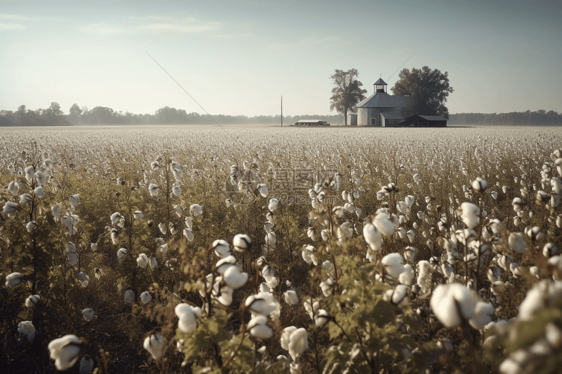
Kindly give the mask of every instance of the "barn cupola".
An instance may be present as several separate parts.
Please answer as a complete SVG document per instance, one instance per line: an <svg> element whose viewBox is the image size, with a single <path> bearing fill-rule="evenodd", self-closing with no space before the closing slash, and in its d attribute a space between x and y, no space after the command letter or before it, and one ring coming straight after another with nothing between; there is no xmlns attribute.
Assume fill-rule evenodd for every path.
<svg viewBox="0 0 562 374"><path fill-rule="evenodd" d="M387 88L387 83L381 78L374 83L375 91L375 93L381 92L385 92L386 94Z"/></svg>

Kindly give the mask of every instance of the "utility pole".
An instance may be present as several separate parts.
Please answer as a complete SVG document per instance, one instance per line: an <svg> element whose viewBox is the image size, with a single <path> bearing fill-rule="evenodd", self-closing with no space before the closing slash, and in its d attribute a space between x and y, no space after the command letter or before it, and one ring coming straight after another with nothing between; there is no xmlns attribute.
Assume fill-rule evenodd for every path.
<svg viewBox="0 0 562 374"><path fill-rule="evenodd" d="M283 105L282 94L281 97L281 127L283 127Z"/></svg>

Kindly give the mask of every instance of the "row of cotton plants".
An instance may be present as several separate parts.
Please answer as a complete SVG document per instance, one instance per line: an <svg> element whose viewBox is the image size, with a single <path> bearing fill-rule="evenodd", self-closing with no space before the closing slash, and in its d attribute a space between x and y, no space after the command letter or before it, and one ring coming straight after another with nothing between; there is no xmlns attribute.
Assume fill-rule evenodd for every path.
<svg viewBox="0 0 562 374"><path fill-rule="evenodd" d="M2 367L21 372L149 372L224 373L271 372L312 373L448 372L555 373L562 362L562 265L558 249L562 232L562 153L557 132L510 139L495 133L477 137L460 130L435 138L433 134L398 132L365 136L346 130L322 133L269 131L259 133L200 130L191 133L89 134L73 144L46 133L17 150L25 134L10 132L0 146L5 156L0 162L0 244L4 285L0 290L0 330L3 336ZM280 181L273 178L289 171L294 175L316 169L321 176L305 189L289 192L302 195L291 202L278 193Z"/></svg>

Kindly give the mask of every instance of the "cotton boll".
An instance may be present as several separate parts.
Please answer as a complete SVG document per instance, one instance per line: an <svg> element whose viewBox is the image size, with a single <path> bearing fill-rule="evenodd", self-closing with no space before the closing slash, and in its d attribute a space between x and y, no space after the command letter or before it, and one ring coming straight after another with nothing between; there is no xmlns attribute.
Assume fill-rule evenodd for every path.
<svg viewBox="0 0 562 374"><path fill-rule="evenodd" d="M407 285L411 285L411 283L415 275L414 271L411 265L407 264L403 266L405 270L399 275L398 279L401 284Z"/></svg>
<svg viewBox="0 0 562 374"><path fill-rule="evenodd" d="M203 213L202 207L198 204L192 204L190 207L190 211L193 216L195 216L202 215Z"/></svg>
<svg viewBox="0 0 562 374"><path fill-rule="evenodd" d="M8 186L8 191L14 196L18 196L19 192L19 185L15 182L10 182Z"/></svg>
<svg viewBox="0 0 562 374"><path fill-rule="evenodd" d="M39 197L43 197L45 196L45 192L43 188L43 187L39 186L41 187L37 187L34 191L34 194Z"/></svg>
<svg viewBox="0 0 562 374"><path fill-rule="evenodd" d="M145 269L149 262L149 260L145 253L141 253L137 259L138 266L144 269Z"/></svg>
<svg viewBox="0 0 562 374"><path fill-rule="evenodd" d="M197 319L201 318L202 312L199 307L192 307L191 305L184 303L179 303L175 308L175 313L179 319L178 328L183 332L190 333L196 330L197 324Z"/></svg>
<svg viewBox="0 0 562 374"><path fill-rule="evenodd" d="M543 255L547 258L549 258L553 256L557 253L557 248L555 244L551 243L547 243L543 248Z"/></svg>
<svg viewBox="0 0 562 374"><path fill-rule="evenodd" d="M292 290L288 290L283 294L285 302L290 305L295 305L299 303L298 297L296 292Z"/></svg>
<svg viewBox="0 0 562 374"><path fill-rule="evenodd" d="M267 317L258 315L252 318L249 322L247 327L250 331L250 333L253 337L265 340L269 339L273 336L273 332L271 328L267 324Z"/></svg>
<svg viewBox="0 0 562 374"><path fill-rule="evenodd" d="M326 310L322 309L318 311L318 313L315 319L315 323L318 328L321 328L325 325L330 321L330 317L328 312Z"/></svg>
<svg viewBox="0 0 562 374"><path fill-rule="evenodd" d="M27 298L25 302L26 307L30 308L34 308L39 302L40 300L40 296L38 295L32 295Z"/></svg>
<svg viewBox="0 0 562 374"><path fill-rule="evenodd" d="M29 166L24 169L25 177L26 178L28 182L32 182L33 178L35 174L34 168L33 166Z"/></svg>
<svg viewBox="0 0 562 374"><path fill-rule="evenodd" d="M479 215L481 210L475 205L471 203L466 202L461 204L460 213L461 218L465 224L469 229L472 229L478 225L480 221Z"/></svg>
<svg viewBox="0 0 562 374"><path fill-rule="evenodd" d="M5 282L6 287L13 287L17 285L21 282L22 274L18 272L14 272L6 276L6 284Z"/></svg>
<svg viewBox="0 0 562 374"><path fill-rule="evenodd" d="M138 210L133 213L134 219L139 220L140 220L144 218L144 216L142 212L143 211L138 211Z"/></svg>
<svg viewBox="0 0 562 374"><path fill-rule="evenodd" d="M183 234L189 242L192 242L194 239L194 235L192 231L186 228L186 229L183 230Z"/></svg>
<svg viewBox="0 0 562 374"><path fill-rule="evenodd" d="M230 256L225 257L218 261L215 266L217 268L217 272L221 275L223 275L226 270L232 266L236 265L236 260L234 256L230 255Z"/></svg>
<svg viewBox="0 0 562 374"><path fill-rule="evenodd" d="M381 213L377 214L373 222L373 223L378 230L382 233L382 235L389 237L394 233L395 227L394 223L392 222L388 219L386 214Z"/></svg>
<svg viewBox="0 0 562 374"><path fill-rule="evenodd" d="M165 256L169 250L168 244L167 243L160 245L160 252L164 254Z"/></svg>
<svg viewBox="0 0 562 374"><path fill-rule="evenodd" d="M459 283L452 283L450 284L437 286L434 291L430 301L430 305L434 313L439 320L445 327L450 328L456 327L461 325L463 321L467 321L473 317L477 301L475 294Z"/></svg>
<svg viewBox="0 0 562 374"><path fill-rule="evenodd" d="M365 240L373 251L379 251L382 247L382 235L379 229L374 225L370 223L366 223L363 228L363 235Z"/></svg>
<svg viewBox="0 0 562 374"><path fill-rule="evenodd" d="M78 194L74 194L69 197L69 201L71 205L75 208L77 207L79 203L79 199L80 195Z"/></svg>
<svg viewBox="0 0 562 374"><path fill-rule="evenodd" d="M158 227L160 231L163 235L166 235L167 231L167 227L166 227L165 223L161 222L158 226Z"/></svg>
<svg viewBox="0 0 562 374"><path fill-rule="evenodd" d="M536 285L529 291L519 307L518 319L522 321L530 320L536 312L546 307L545 301L550 306L557 301L562 295L562 281L558 281L550 282L546 280L543 280Z"/></svg>
<svg viewBox="0 0 562 374"><path fill-rule="evenodd" d="M521 233L511 233L508 239L508 243L511 250L518 253L524 253L526 250L526 245L524 241L523 236Z"/></svg>
<svg viewBox="0 0 562 374"><path fill-rule="evenodd" d="M332 295L333 294L333 290L334 284L331 278L328 278L327 280L320 283L320 286L324 296L328 297Z"/></svg>
<svg viewBox="0 0 562 374"><path fill-rule="evenodd" d="M36 329L31 321L23 321L18 324L18 333L26 337L26 339L30 342L32 342L34 338L36 333Z"/></svg>
<svg viewBox="0 0 562 374"><path fill-rule="evenodd" d="M173 195L178 196L180 196L182 192L182 191L181 187L177 186L174 186L172 190Z"/></svg>
<svg viewBox="0 0 562 374"><path fill-rule="evenodd" d="M239 252L244 252L250 249L252 242L249 236L244 234L237 234L233 239L232 245L233 244L235 250Z"/></svg>
<svg viewBox="0 0 562 374"><path fill-rule="evenodd" d="M30 203L33 199L33 198L29 193L25 193L21 195L20 196L20 204L22 205L26 205Z"/></svg>
<svg viewBox="0 0 562 374"><path fill-rule="evenodd" d="M26 224L26 230L30 233L34 232L38 227L37 222L33 220Z"/></svg>
<svg viewBox="0 0 562 374"><path fill-rule="evenodd" d="M224 280L227 285L228 286L234 289L237 289L243 286L247 282L248 278L248 273L241 273L236 266L232 266L227 269L223 275Z"/></svg>
<svg viewBox="0 0 562 374"><path fill-rule="evenodd" d="M96 252L98 248L98 244L96 243L90 243L90 247L93 252Z"/></svg>
<svg viewBox="0 0 562 374"><path fill-rule="evenodd" d="M92 308L87 308L83 310L82 309L82 314L85 320L87 321L91 321L96 317L94 312Z"/></svg>
<svg viewBox="0 0 562 374"><path fill-rule="evenodd" d="M473 190L479 193L484 193L485 191L488 187L488 183L484 180L482 178L478 177L477 179L472 182L472 186Z"/></svg>
<svg viewBox="0 0 562 374"><path fill-rule="evenodd" d="M144 291L140 296L141 302L144 302L142 303L146 304L152 300L152 296L151 295L148 291Z"/></svg>
<svg viewBox="0 0 562 374"><path fill-rule="evenodd" d="M212 247L215 253L218 257L223 258L231 255L230 252L230 247L229 243L224 240L215 240L212 245Z"/></svg>
<svg viewBox="0 0 562 374"><path fill-rule="evenodd" d="M279 308L279 304L272 293L257 293L259 294L248 296L250 297L246 298L245 305L246 307L251 313L265 316L269 316L273 312Z"/></svg>
<svg viewBox="0 0 562 374"><path fill-rule="evenodd" d="M120 248L117 252L117 257L120 262L124 257L125 257L127 253L127 249L123 248Z"/></svg>
<svg viewBox="0 0 562 374"><path fill-rule="evenodd" d="M143 345L145 349L149 352L156 361L160 361L164 355L167 348L167 346L164 341L163 337L159 334L153 333L145 339Z"/></svg>
<svg viewBox="0 0 562 374"><path fill-rule="evenodd" d="M268 208L271 212L275 212L278 208L279 202L279 200L275 198L273 198L269 200Z"/></svg>
<svg viewBox="0 0 562 374"><path fill-rule="evenodd" d="M50 357L55 360L55 367L60 371L66 370L72 367L77 362L82 345L82 341L75 335L66 335L60 338L52 340L48 345L48 348L50 352Z"/></svg>
<svg viewBox="0 0 562 374"><path fill-rule="evenodd" d="M477 330L482 330L486 325L492 321L491 317L495 312L495 308L491 305L481 301L477 301L474 311L474 315L472 317L469 321L470 325Z"/></svg>
<svg viewBox="0 0 562 374"><path fill-rule="evenodd" d="M126 290L124 294L124 303L126 304L130 304L134 303L135 299L135 292L130 288Z"/></svg>
<svg viewBox="0 0 562 374"><path fill-rule="evenodd" d="M155 184L150 184L148 188L149 192L151 197L156 197L158 193L159 189L157 185Z"/></svg>
<svg viewBox="0 0 562 374"><path fill-rule="evenodd" d="M394 278L398 278L401 273L405 271L404 265L402 265L403 257L398 253L387 254L382 260L382 263L385 267L387 273Z"/></svg>
<svg viewBox="0 0 562 374"><path fill-rule="evenodd" d="M304 352L304 351L308 349L308 336L307 331L303 328L299 328L290 334L288 351L295 362Z"/></svg>

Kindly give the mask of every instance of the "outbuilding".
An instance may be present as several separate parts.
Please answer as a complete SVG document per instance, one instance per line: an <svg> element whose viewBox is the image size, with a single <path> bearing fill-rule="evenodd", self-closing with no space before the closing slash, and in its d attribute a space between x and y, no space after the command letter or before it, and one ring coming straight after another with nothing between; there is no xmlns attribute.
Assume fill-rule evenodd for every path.
<svg viewBox="0 0 562 374"><path fill-rule="evenodd" d="M395 95L389 95L387 92L387 83L380 79L374 84L375 92L357 105L357 126L384 126L388 124L397 125L393 122L402 122L406 117L414 115L412 107L414 102L411 97Z"/></svg>
<svg viewBox="0 0 562 374"><path fill-rule="evenodd" d="M441 116L435 115L414 115L407 118L402 122L401 121L400 126L413 127L447 127L447 118Z"/></svg>

